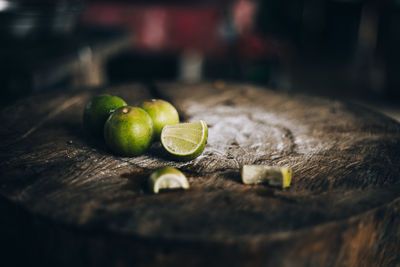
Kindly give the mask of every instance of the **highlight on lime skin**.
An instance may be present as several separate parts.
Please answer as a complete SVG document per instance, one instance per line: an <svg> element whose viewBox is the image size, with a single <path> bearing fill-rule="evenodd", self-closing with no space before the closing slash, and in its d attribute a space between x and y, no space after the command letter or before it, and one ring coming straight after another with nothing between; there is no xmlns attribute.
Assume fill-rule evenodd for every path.
<svg viewBox="0 0 400 267"><path fill-rule="evenodd" d="M177 169L172 167L161 167L155 171L151 174L148 180L149 191L155 194L159 193L160 190L183 189L189 189L189 183L185 175Z"/></svg>

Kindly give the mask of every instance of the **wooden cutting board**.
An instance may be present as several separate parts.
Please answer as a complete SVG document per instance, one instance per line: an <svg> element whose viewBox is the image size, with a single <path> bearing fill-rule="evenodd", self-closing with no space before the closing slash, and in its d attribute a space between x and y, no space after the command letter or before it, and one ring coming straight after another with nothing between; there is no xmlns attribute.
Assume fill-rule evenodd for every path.
<svg viewBox="0 0 400 267"><path fill-rule="evenodd" d="M267 89L246 85L231 84L214 86L210 83L187 85L170 83L147 87L139 84L89 91L72 91L38 95L26 99L1 111L0 196L20 211L15 217L16 225L24 221L26 244L33 250L24 258L34 261L44 257L47 263L60 266L126 266L139 265L219 266L223 265L240 266L393 266L400 261L400 124L389 118L357 105L308 96L277 93ZM209 127L209 140L201 157L189 162L170 161L163 152L159 144L154 144L146 154L136 157L121 157L112 155L102 143L84 136L81 121L84 106L91 97L104 92L120 96L131 105L139 105L144 99L161 98L171 101L178 109L183 121L205 120ZM284 190L263 185L243 185L240 179L240 167L245 164L260 164L293 167L294 175L291 187ZM187 175L191 190L168 192L154 196L145 190L144 184L151 171L162 166L175 166Z"/></svg>

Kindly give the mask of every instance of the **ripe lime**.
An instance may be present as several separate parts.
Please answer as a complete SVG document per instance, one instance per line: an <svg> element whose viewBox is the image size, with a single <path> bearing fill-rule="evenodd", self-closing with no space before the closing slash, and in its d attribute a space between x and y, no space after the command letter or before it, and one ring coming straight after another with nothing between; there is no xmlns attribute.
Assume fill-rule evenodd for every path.
<svg viewBox="0 0 400 267"><path fill-rule="evenodd" d="M162 145L175 159L182 160L191 160L199 156L203 152L208 136L208 128L206 123L202 119L201 121L190 123L183 123L172 125L168 125L163 128L161 135L161 141Z"/></svg>
<svg viewBox="0 0 400 267"><path fill-rule="evenodd" d="M149 176L148 184L150 191L154 193L158 193L160 189L174 189L178 188L187 189L189 188L189 184L184 174L178 170L174 168L170 167L163 167L158 169Z"/></svg>
<svg viewBox="0 0 400 267"><path fill-rule="evenodd" d="M154 124L155 136L156 139L159 140L162 129L165 125L170 125L179 123L179 116L177 111L173 105L166 101L159 99L153 99L144 102L141 106L150 116L152 119Z"/></svg>
<svg viewBox="0 0 400 267"><path fill-rule="evenodd" d="M104 126L104 138L107 146L115 153L121 155L130 156L142 154L147 150L151 143L153 135L153 123L150 117L142 108L126 106L118 109L108 118Z"/></svg>
<svg viewBox="0 0 400 267"><path fill-rule="evenodd" d="M83 119L83 124L86 131L94 136L99 137L103 137L103 131L104 125L107 119L111 113L118 108L128 104L122 99L116 96L112 96L107 94L103 94L94 97L89 101L84 110Z"/></svg>

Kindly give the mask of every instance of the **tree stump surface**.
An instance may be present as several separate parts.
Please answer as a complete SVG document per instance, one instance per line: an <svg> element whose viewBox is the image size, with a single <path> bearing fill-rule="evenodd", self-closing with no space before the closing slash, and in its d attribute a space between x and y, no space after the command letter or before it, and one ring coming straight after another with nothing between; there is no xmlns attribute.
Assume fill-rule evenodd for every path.
<svg viewBox="0 0 400 267"><path fill-rule="evenodd" d="M161 83L150 87L138 84L86 91L73 91L43 94L30 97L1 111L0 195L41 222L31 228L43 234L42 244L36 245L50 250L55 263L58 259L67 266L118 266L145 265L220 266L224 264L258 266L396 266L400 261L400 124L385 116L360 106L333 100L296 94L279 93L263 88L248 85L228 84L222 88L209 83L187 85L176 83ZM121 157L111 154L101 142L85 136L81 123L84 106L92 96L104 92L123 97L130 105L138 105L148 98L162 98L172 102L178 109L183 121L205 120L209 127L209 139L203 154L192 162L170 161L156 142L145 155L134 157ZM284 190L263 185L245 185L240 182L240 167L245 164L258 164L292 167L294 174L291 187ZM172 166L181 170L188 178L191 188L186 191L175 191L154 195L147 192L144 185L150 173L160 166ZM70 254L63 252L67 247ZM49 233L49 224L53 230Z"/></svg>

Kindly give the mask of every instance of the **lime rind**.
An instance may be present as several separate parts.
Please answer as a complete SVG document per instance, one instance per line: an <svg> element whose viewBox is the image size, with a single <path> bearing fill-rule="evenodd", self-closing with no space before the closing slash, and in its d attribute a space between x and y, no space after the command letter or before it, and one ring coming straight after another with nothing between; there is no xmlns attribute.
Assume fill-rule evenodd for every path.
<svg viewBox="0 0 400 267"><path fill-rule="evenodd" d="M179 160L189 160L193 159L197 157L203 152L208 136L208 128L206 123L202 120L197 122L174 124L176 125L168 125L163 128L161 135L161 142L166 151L171 154L172 157Z"/></svg>
<svg viewBox="0 0 400 267"><path fill-rule="evenodd" d="M103 128L106 121L110 115L117 109L123 106L127 106L127 103L121 98L117 96L113 96L108 94L102 94L94 97L89 101L85 107L83 115L83 124L85 131L95 137L103 137Z"/></svg>
<svg viewBox="0 0 400 267"><path fill-rule="evenodd" d="M163 189L188 189L190 186L188 181L186 177L183 173L176 169L171 167L163 167L158 169L150 175L148 182L149 187L150 191L156 194Z"/></svg>
<svg viewBox="0 0 400 267"><path fill-rule="evenodd" d="M107 147L117 155L126 156L135 156L143 154L150 146L153 136L153 123L151 117L143 109L136 107L126 106L118 109L112 114L108 118L104 126L104 139Z"/></svg>
<svg viewBox="0 0 400 267"><path fill-rule="evenodd" d="M152 99L142 103L141 107L149 114L153 121L154 125L154 132L155 140L159 140L161 134L162 128L166 125L170 125L179 123L179 115L175 107L170 103L164 100L160 99Z"/></svg>
<svg viewBox="0 0 400 267"><path fill-rule="evenodd" d="M291 168L281 168L281 171L283 179L282 188L284 188L289 187L291 183L292 177L293 172Z"/></svg>

